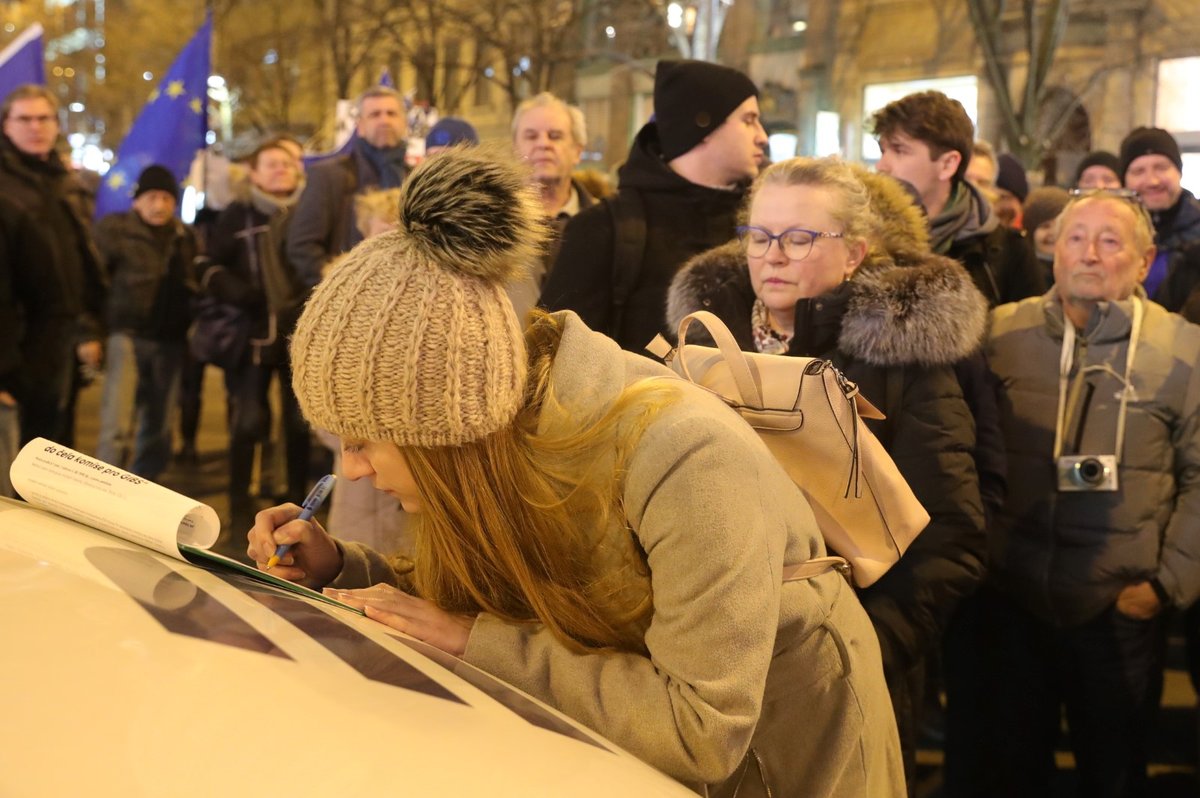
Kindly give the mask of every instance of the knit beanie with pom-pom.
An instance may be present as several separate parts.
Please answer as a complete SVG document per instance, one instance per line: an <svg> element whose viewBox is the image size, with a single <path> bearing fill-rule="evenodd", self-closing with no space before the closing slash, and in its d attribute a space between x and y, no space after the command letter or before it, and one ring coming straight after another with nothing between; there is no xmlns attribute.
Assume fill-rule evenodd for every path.
<svg viewBox="0 0 1200 798"><path fill-rule="evenodd" d="M458 148L423 162L408 178L401 192L398 229L364 241L336 262L305 306L292 339L293 388L305 417L314 426L350 440L389 441L401 446L434 447L460 445L477 441L510 425L524 403L526 355L521 327L505 291L505 283L522 274L539 255L545 236L541 207L518 167L495 150Z"/></svg>

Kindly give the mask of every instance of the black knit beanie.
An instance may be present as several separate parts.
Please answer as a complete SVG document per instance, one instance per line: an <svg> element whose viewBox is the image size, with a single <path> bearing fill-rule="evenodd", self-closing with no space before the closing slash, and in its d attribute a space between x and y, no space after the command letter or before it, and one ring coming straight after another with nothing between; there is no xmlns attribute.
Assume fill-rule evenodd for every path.
<svg viewBox="0 0 1200 798"><path fill-rule="evenodd" d="M1075 174L1073 186L1077 186L1084 172L1089 168L1095 166L1102 166L1110 169L1123 184L1124 170L1120 161L1116 155L1106 151L1094 151L1089 153L1080 161Z"/></svg>
<svg viewBox="0 0 1200 798"><path fill-rule="evenodd" d="M757 88L747 76L736 70L713 63L688 60L663 60L657 64L654 92L654 111L663 158L669 161L689 151L717 129L735 109L749 97L758 95Z"/></svg>
<svg viewBox="0 0 1200 798"><path fill-rule="evenodd" d="M996 181L997 188L1006 190L1016 196L1019 201L1024 202L1029 192L1029 186L1024 167L1020 163L1014 156L1008 153L1003 153L998 158L998 175Z"/></svg>
<svg viewBox="0 0 1200 798"><path fill-rule="evenodd" d="M1136 158L1149 154L1163 155L1173 162L1177 169L1182 170L1182 158L1178 144L1172 135L1165 130L1159 128L1139 127L1128 134L1122 143L1120 149L1120 174L1123 179L1131 164Z"/></svg>
<svg viewBox="0 0 1200 798"><path fill-rule="evenodd" d="M179 186L173 175L165 168L159 165L152 165L145 168L139 176L134 196L135 198L148 191L159 190L168 193L178 201L179 197Z"/></svg>

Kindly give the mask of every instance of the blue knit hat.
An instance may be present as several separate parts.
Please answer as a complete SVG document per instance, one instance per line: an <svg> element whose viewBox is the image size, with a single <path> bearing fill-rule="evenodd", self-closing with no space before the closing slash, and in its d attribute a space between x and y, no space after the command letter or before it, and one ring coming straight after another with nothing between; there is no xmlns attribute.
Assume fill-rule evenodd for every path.
<svg viewBox="0 0 1200 798"><path fill-rule="evenodd" d="M476 131L470 124L461 118L451 117L445 117L437 122L430 130L426 137L425 144L427 149L434 147L448 147L463 143L478 145L479 139Z"/></svg>

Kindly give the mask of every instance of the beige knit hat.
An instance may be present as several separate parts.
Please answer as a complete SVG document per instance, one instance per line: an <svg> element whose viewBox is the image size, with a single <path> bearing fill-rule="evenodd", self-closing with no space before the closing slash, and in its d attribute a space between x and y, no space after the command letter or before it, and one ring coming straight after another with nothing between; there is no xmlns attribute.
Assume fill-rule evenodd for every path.
<svg viewBox="0 0 1200 798"><path fill-rule="evenodd" d="M390 441L403 446L437 447L472 443L509 425L524 403L526 356L521 328L503 284L521 274L538 255L546 234L540 206L517 166L490 149L454 149L431 158L411 173L402 191L398 229L364 241L338 261L307 303L292 339L293 388L305 417L314 426L348 439Z"/></svg>

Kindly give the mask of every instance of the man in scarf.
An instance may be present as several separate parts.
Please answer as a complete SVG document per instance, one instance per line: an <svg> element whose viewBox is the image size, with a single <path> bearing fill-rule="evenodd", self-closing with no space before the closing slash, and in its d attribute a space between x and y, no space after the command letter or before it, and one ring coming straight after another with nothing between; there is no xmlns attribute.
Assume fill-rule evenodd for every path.
<svg viewBox="0 0 1200 798"><path fill-rule="evenodd" d="M932 248L962 263L992 306L1044 293L1045 286L1032 253L1019 232L1004 226L987 200L965 177L974 144L974 126L961 103L935 90L909 94L874 113L871 122L882 152L876 169L912 184L919 195L930 223Z"/></svg>
<svg viewBox="0 0 1200 798"><path fill-rule="evenodd" d="M287 238L287 256L298 274L315 285L325 264L334 257L350 249L362 239L354 219L354 196L368 189L400 187L406 176L407 127L403 99L393 88L377 86L364 92L356 102L356 136L349 152L313 166L307 174L307 185L294 211Z"/></svg>

